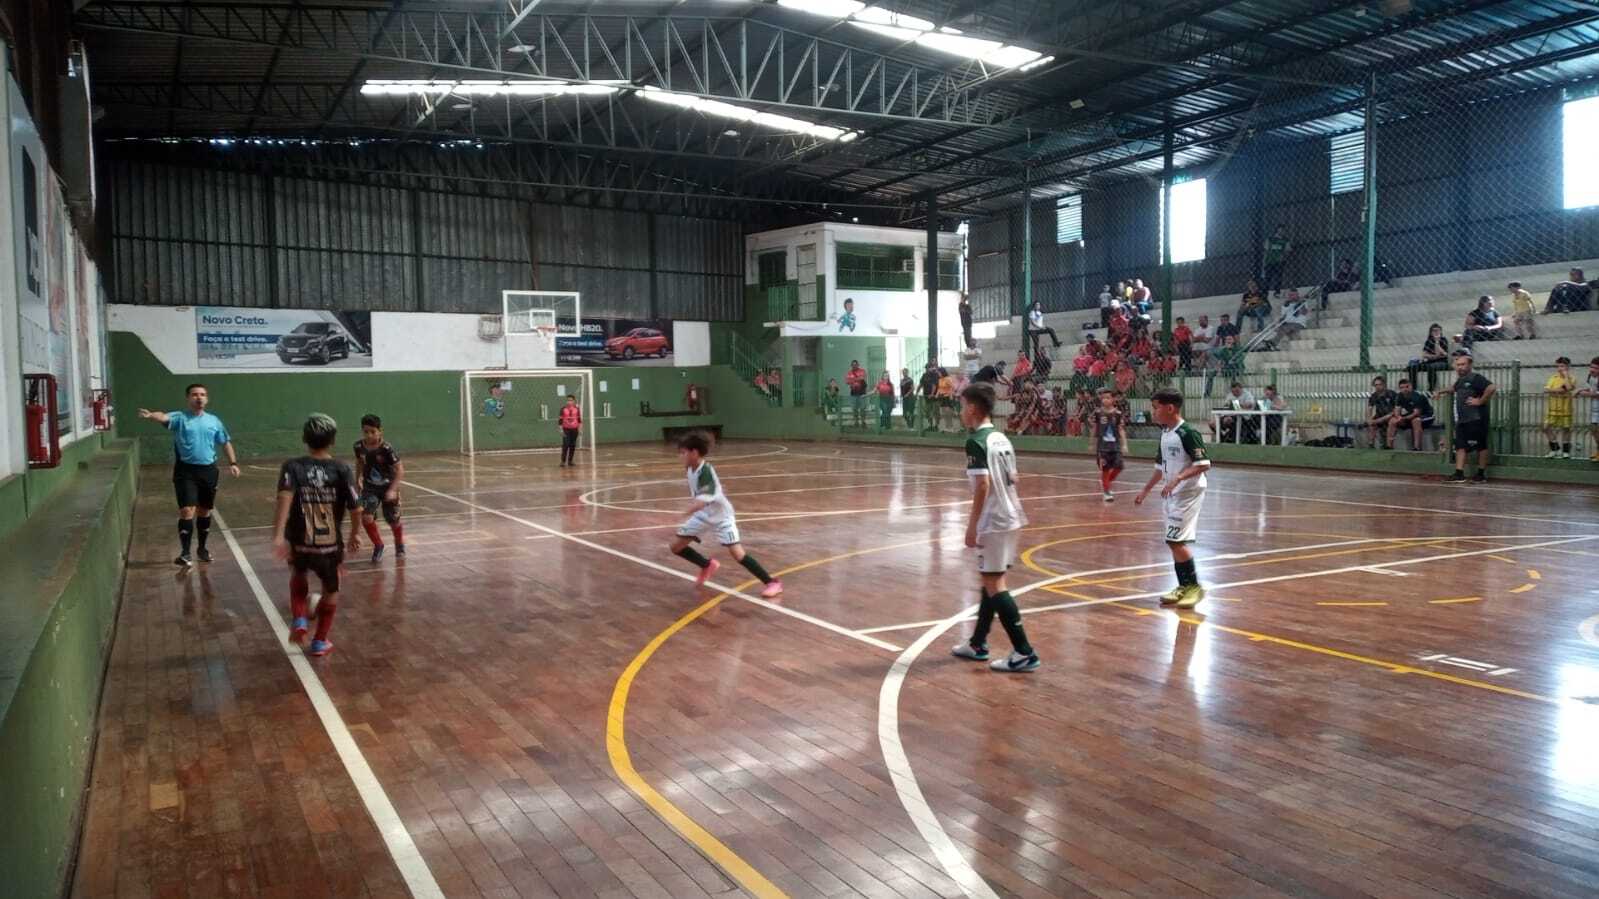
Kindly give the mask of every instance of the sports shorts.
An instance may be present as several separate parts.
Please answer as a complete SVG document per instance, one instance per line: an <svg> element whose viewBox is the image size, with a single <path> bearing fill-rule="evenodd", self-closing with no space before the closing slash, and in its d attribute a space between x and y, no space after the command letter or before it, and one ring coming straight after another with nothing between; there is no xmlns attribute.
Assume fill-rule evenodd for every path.
<svg viewBox="0 0 1599 899"><path fill-rule="evenodd" d="M1017 559L1021 535L1019 530L985 532L978 535L978 569L981 574L1000 574L1006 572Z"/></svg>
<svg viewBox="0 0 1599 899"><path fill-rule="evenodd" d="M1118 450L1103 450L1097 453L1099 467L1103 470L1120 469L1124 468L1123 454Z"/></svg>
<svg viewBox="0 0 1599 899"><path fill-rule="evenodd" d="M1573 416L1569 409L1563 412L1546 411L1545 415L1544 424L1545 428L1560 429L1567 429L1572 427L1573 421Z"/></svg>
<svg viewBox="0 0 1599 899"><path fill-rule="evenodd" d="M173 480L178 507L182 508L195 506L208 509L214 508L219 476L217 464L203 465L190 464L179 461L174 463Z"/></svg>
<svg viewBox="0 0 1599 899"><path fill-rule="evenodd" d="M339 592L340 586L340 571L343 560L343 550L326 553L301 552L297 550L291 553L290 562L291 568L296 572L315 574L321 583L323 595Z"/></svg>
<svg viewBox="0 0 1599 899"><path fill-rule="evenodd" d="M368 516L373 516L381 512L386 523L393 525L400 519L400 500L397 493L395 501L388 501L383 498L386 492L386 488L370 488L361 494L360 500L363 511Z"/></svg>
<svg viewBox="0 0 1599 899"><path fill-rule="evenodd" d="M722 546L730 546L741 542L735 518L729 515L712 515L703 509L690 516L677 530L677 536L690 538L702 542L707 535L713 535Z"/></svg>
<svg viewBox="0 0 1599 899"><path fill-rule="evenodd" d="M1164 513L1164 539L1169 543L1193 543L1197 538L1197 526L1205 491L1204 489L1174 492L1171 496L1163 497Z"/></svg>
<svg viewBox="0 0 1599 899"><path fill-rule="evenodd" d="M1488 423L1485 418L1472 422L1456 423L1454 437L1454 449L1470 451L1486 449L1488 445Z"/></svg>

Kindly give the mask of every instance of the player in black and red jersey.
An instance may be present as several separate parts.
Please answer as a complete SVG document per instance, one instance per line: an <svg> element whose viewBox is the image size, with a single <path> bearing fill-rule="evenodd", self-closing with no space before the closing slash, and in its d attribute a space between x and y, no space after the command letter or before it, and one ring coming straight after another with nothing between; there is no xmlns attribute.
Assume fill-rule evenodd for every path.
<svg viewBox="0 0 1599 899"><path fill-rule="evenodd" d="M358 529L362 515L355 479L348 466L336 460L330 449L338 434L335 420L320 412L308 417L301 434L310 454L283 463L279 473L273 555L291 564L290 597L292 618L291 640L298 643L305 639L310 618L308 573L316 573L322 586L322 596L315 609L316 631L308 653L313 656L324 656L334 648L328 636L336 609L340 582L340 570L346 548L352 553L359 549ZM352 530L347 544L342 540L341 530L345 512L350 514Z"/></svg>
<svg viewBox="0 0 1599 899"><path fill-rule="evenodd" d="M406 554L400 511L400 486L404 475L403 465L393 447L384 440L381 418L374 414L367 414L361 419L363 438L355 444L356 474L360 489L360 501L364 514L364 526L373 546L371 561L375 563L381 561L385 548L375 521L379 511L392 530L396 558L404 558Z"/></svg>

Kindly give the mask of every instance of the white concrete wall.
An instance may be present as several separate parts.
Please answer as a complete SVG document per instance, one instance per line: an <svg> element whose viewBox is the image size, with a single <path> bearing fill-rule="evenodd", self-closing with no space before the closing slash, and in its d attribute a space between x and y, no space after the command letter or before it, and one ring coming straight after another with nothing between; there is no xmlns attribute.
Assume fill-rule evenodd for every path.
<svg viewBox="0 0 1599 899"><path fill-rule="evenodd" d="M465 370L506 367L508 349L510 369L554 368L554 353L539 337L510 337L505 343L478 338L478 314L376 312L372 314L373 365L369 368L322 368L314 366L248 370L291 374L311 371L338 372ZM136 333L166 367L175 373L212 373L228 370L198 367L194 308L113 304L108 306L108 329ZM709 327L705 325L704 358L709 361Z"/></svg>

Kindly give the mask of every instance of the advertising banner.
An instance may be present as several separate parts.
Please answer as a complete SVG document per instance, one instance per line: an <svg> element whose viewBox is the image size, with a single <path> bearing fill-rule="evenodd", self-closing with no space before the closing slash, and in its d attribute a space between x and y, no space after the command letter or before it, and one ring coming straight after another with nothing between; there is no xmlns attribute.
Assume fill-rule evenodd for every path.
<svg viewBox="0 0 1599 899"><path fill-rule="evenodd" d="M584 318L580 337L557 337L556 342L557 366L570 367L622 366L645 365L670 366L674 364L672 342L673 331L672 322L665 320L603 319Z"/></svg>
<svg viewBox="0 0 1599 899"><path fill-rule="evenodd" d="M294 367L370 368L372 364L370 313L221 307L195 307L198 366L202 368L235 369L284 369Z"/></svg>

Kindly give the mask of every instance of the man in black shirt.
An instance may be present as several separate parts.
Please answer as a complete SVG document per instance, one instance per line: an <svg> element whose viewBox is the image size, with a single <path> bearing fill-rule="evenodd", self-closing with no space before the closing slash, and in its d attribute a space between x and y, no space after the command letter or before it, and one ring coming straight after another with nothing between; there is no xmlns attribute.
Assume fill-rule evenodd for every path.
<svg viewBox="0 0 1599 899"><path fill-rule="evenodd" d="M317 620L316 632L308 651L311 656L324 656L334 648L328 636L337 606L341 566L346 548L352 553L358 550L362 510L356 479L347 465L335 459L330 450L338 434L335 420L320 412L309 417L301 432L310 454L284 462L279 471L273 554L291 565L290 593L292 618L291 641L302 642L307 634L310 614L308 573L315 572L324 591L314 613ZM346 511L350 515L351 532L347 545L342 538L342 524Z"/></svg>
<svg viewBox="0 0 1599 899"><path fill-rule="evenodd" d="M915 430L916 384L910 377L908 368L902 368L902 375L898 385L902 404L903 417L908 429Z"/></svg>
<svg viewBox="0 0 1599 899"><path fill-rule="evenodd" d="M1215 330L1216 342L1218 346L1225 342L1225 338L1230 336L1237 337L1241 334L1241 330L1237 324L1231 322L1228 314L1221 314L1220 321Z"/></svg>
<svg viewBox="0 0 1599 899"><path fill-rule="evenodd" d="M1393 412L1389 419L1388 428L1388 442L1390 448L1396 448L1395 437L1400 428L1411 432L1412 451L1424 451L1424 431L1434 424L1434 410L1426 395L1413 389L1412 381L1401 378Z"/></svg>
<svg viewBox="0 0 1599 899"><path fill-rule="evenodd" d="M940 378L936 363L929 361L919 381L919 387L922 399L923 431L932 430L937 426L938 405L936 398Z"/></svg>
<svg viewBox="0 0 1599 899"><path fill-rule="evenodd" d="M962 292L958 308L964 343L967 348L974 348L976 344L973 338L973 310L968 295Z"/></svg>
<svg viewBox="0 0 1599 899"><path fill-rule="evenodd" d="M986 383L997 384L1003 379L1005 364L1002 360L995 363L983 366L971 379L973 383Z"/></svg>
<svg viewBox="0 0 1599 899"><path fill-rule="evenodd" d="M1465 470L1469 452L1476 451L1478 467L1472 480L1476 483L1486 483L1485 471L1489 461L1489 401L1498 388L1482 375L1474 372L1471 352L1465 348L1455 350L1452 360L1457 374L1457 380L1452 390L1456 468L1447 482L1454 485L1466 483Z"/></svg>
<svg viewBox="0 0 1599 899"><path fill-rule="evenodd" d="M1397 397L1395 393L1387 388L1385 377L1377 376L1371 382L1373 391L1368 400L1367 408L1368 422L1367 420L1369 442L1373 448L1382 448L1380 434L1387 430L1392 418ZM1392 447L1391 435L1388 448Z"/></svg>

